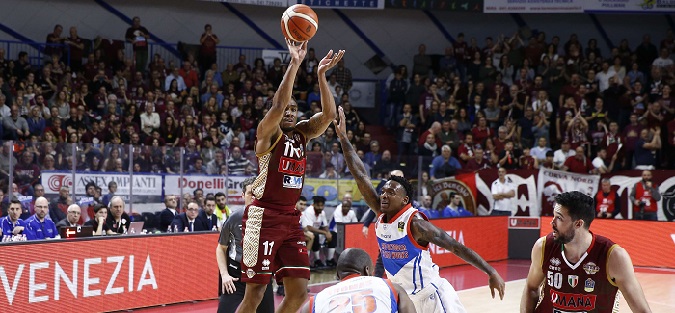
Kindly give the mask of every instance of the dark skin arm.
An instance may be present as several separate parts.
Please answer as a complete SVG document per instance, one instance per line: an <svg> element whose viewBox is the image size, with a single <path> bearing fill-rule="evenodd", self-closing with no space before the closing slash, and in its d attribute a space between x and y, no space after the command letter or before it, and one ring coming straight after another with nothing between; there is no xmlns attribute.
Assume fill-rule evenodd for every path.
<svg viewBox="0 0 675 313"><path fill-rule="evenodd" d="M356 182L359 190L363 196L366 203L375 214L379 216L381 212L380 207L380 201L376 191L372 184L369 176L366 171L363 163L357 154L354 148L347 138L346 129L346 122L343 110L341 106L338 110L339 121L335 119L336 132L340 141L343 150L343 154L348 167Z"/></svg>
<svg viewBox="0 0 675 313"><path fill-rule="evenodd" d="M398 302L398 312L401 313L415 313L416 311L414 304L406 292L400 285L393 283L392 284L394 287L398 294L399 301Z"/></svg>
<svg viewBox="0 0 675 313"><path fill-rule="evenodd" d="M425 246L432 243L445 249L451 252L470 264L489 275L489 285L493 299L495 296L495 288L498 292L501 300L504 295L505 284L503 280L494 268L487 263L481 256L471 249L458 242L444 231L426 220L419 218L414 218L410 225L413 237L420 245Z"/></svg>

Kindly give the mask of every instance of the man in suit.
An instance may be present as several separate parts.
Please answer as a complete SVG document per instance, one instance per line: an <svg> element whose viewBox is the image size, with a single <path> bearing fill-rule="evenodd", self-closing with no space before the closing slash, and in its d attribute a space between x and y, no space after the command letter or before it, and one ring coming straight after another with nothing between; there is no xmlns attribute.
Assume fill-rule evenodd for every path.
<svg viewBox="0 0 675 313"><path fill-rule="evenodd" d="M161 211L160 215L159 230L163 232L166 232L177 214L176 210L177 204L177 197L174 195L167 195L164 200L166 208Z"/></svg>
<svg viewBox="0 0 675 313"><path fill-rule="evenodd" d="M182 213L176 216L170 226L174 232L189 232L202 231L206 231L209 229L206 229L203 221L199 217L199 206L196 201L191 201L188 205L185 213Z"/></svg>
<svg viewBox="0 0 675 313"><path fill-rule="evenodd" d="M67 214L66 218L60 221L56 224L56 228L59 229L62 227L77 226L81 226L78 223L80 219L81 215L81 208L76 204L71 204L67 209Z"/></svg>
<svg viewBox="0 0 675 313"><path fill-rule="evenodd" d="M216 198L212 195L208 195L204 201L204 205L203 209L199 213L199 218L204 222L204 227L208 230L214 230L212 231L220 230L220 226L218 222L218 218L214 212L216 207Z"/></svg>

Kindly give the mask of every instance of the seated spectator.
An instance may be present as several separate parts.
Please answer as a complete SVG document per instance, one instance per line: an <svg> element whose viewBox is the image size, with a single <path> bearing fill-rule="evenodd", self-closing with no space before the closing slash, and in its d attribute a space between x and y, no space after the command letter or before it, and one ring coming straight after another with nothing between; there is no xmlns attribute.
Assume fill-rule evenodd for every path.
<svg viewBox="0 0 675 313"><path fill-rule="evenodd" d="M203 159L201 158L197 158L194 160L194 164L189 166L189 168L187 172L187 174L196 175L202 175L207 174L207 168L203 163Z"/></svg>
<svg viewBox="0 0 675 313"><path fill-rule="evenodd" d="M200 208L204 206L204 193L203 189L199 188L198 188L194 190L192 196L192 200L196 202Z"/></svg>
<svg viewBox="0 0 675 313"><path fill-rule="evenodd" d="M226 166L227 164L224 159L224 154L223 150L219 149L218 148L215 152L214 158L209 162L206 165L206 173L210 175L216 175L219 173L221 166L225 165Z"/></svg>
<svg viewBox="0 0 675 313"><path fill-rule="evenodd" d="M561 148L555 151L553 158L553 163L554 169L562 169L565 163L568 158L576 155L575 150L570 149L571 145L568 140L564 140L561 145Z"/></svg>
<svg viewBox="0 0 675 313"><path fill-rule="evenodd" d="M333 217L330 225L331 229L335 223L354 223L358 222L355 211L352 210L352 196L350 193L346 193L343 195L341 203L337 206L333 214ZM336 231L334 229L330 231Z"/></svg>
<svg viewBox="0 0 675 313"><path fill-rule="evenodd" d="M473 136L476 142L483 142L486 138L495 136L494 135L494 130L492 130L489 126L488 128L487 119L484 117L478 117L478 121L477 126L473 127L471 131L471 133ZM465 140L466 142L466 138L465 136Z"/></svg>
<svg viewBox="0 0 675 313"><path fill-rule="evenodd" d="M451 156L452 152L451 148L447 145L443 145L441 149L441 155L434 158L432 162L430 171L431 179L438 179L453 176L457 171L463 168L457 159Z"/></svg>
<svg viewBox="0 0 675 313"><path fill-rule="evenodd" d="M479 145L474 152L474 157L468 161L464 169L471 171L476 171L491 168L492 164L484 156L484 150Z"/></svg>
<svg viewBox="0 0 675 313"><path fill-rule="evenodd" d="M432 200L431 196L427 195L421 197L421 201L419 209L419 211L423 213L428 217L428 211L431 210L432 210Z"/></svg>
<svg viewBox="0 0 675 313"><path fill-rule="evenodd" d="M33 195L33 190L32 185L38 182L40 178L40 167L34 163L35 155L32 151L27 150L22 153L21 160L14 168L14 180L18 185L20 189L24 191L25 194L29 195Z"/></svg>
<svg viewBox="0 0 675 313"><path fill-rule="evenodd" d="M84 223L84 226L92 226L94 231L93 234L97 236L100 235L108 235L113 233L108 227L106 222L108 213L107 207L101 204L96 204L93 209L95 217Z"/></svg>
<svg viewBox="0 0 675 313"><path fill-rule="evenodd" d="M379 150L380 148L379 142L373 139L370 143L370 149L369 151L365 153L365 162L372 168L374 168L376 163L381 159L382 155Z"/></svg>
<svg viewBox="0 0 675 313"><path fill-rule="evenodd" d="M28 124L25 118L19 115L19 106L13 105L11 109L11 115L3 117L2 121L3 129L3 139L10 140L23 140L27 139L30 133Z"/></svg>
<svg viewBox="0 0 675 313"><path fill-rule="evenodd" d="M588 174L594 171L591 161L586 157L583 146L576 147L575 155L567 158L561 169L561 170L575 173L584 174Z"/></svg>
<svg viewBox="0 0 675 313"><path fill-rule="evenodd" d="M203 208L199 213L199 217L203 221L204 225L207 230L218 231L220 227L217 215L215 214L216 204L216 199L213 195L209 194L204 199L204 204Z"/></svg>
<svg viewBox="0 0 675 313"><path fill-rule="evenodd" d="M320 173L319 178L330 179L338 179L339 177L338 173L336 172L335 167L332 163L327 163L325 166L325 170L321 175Z"/></svg>
<svg viewBox="0 0 675 313"><path fill-rule="evenodd" d="M436 137L432 134L431 133L427 135L426 140L423 145L419 147L419 149L418 153L420 156L424 156L433 158L439 155L440 148L437 144L437 142Z"/></svg>
<svg viewBox="0 0 675 313"><path fill-rule="evenodd" d="M30 217L25 221L28 227L34 236L35 240L56 238L59 234L54 222L50 219L46 218L49 212L49 204L47 199L41 196L35 200L34 210L35 214Z"/></svg>
<svg viewBox="0 0 675 313"><path fill-rule="evenodd" d="M23 211L21 202L18 199L14 198L10 201L8 211L8 216L4 218L0 219L0 229L2 233L2 237L12 238L13 236L24 235L27 240L34 240L35 238L33 233L27 223L19 218Z"/></svg>
<svg viewBox="0 0 675 313"><path fill-rule="evenodd" d="M79 205L75 204L71 204L67 209L67 217L57 223L56 222L56 227L59 229L63 227L67 227L82 226L79 222L81 217L81 209Z"/></svg>
<svg viewBox="0 0 675 313"><path fill-rule="evenodd" d="M549 151L547 152L546 153L546 157L544 161L539 163L541 169L542 168L554 169L554 153L553 151Z"/></svg>
<svg viewBox="0 0 675 313"><path fill-rule="evenodd" d="M653 130L653 134L649 129L642 129L640 133L640 138L637 142L635 147L634 154L635 169L640 170L652 170L656 168L657 162L657 157L656 159L657 152L662 148L661 139L661 130L659 126Z"/></svg>
<svg viewBox="0 0 675 313"><path fill-rule="evenodd" d="M474 144L473 137L474 137L472 133L467 133L464 138L464 142L459 145L457 153L458 153L459 159L462 165L465 166L469 160L474 157Z"/></svg>
<svg viewBox="0 0 675 313"><path fill-rule="evenodd" d="M71 203L72 205L72 200L69 196L69 188L65 186L62 186L59 191L59 195L58 198L54 198L50 203L49 207L49 211L50 219L56 223L66 218L66 213L68 208Z"/></svg>
<svg viewBox="0 0 675 313"><path fill-rule="evenodd" d="M234 147L230 156L227 162L228 169L230 174L235 176L239 176L243 175L247 167L251 165L251 161L247 158L243 156L240 147Z"/></svg>
<svg viewBox="0 0 675 313"><path fill-rule="evenodd" d="M392 160L391 154L389 150L384 150L382 154L381 159L374 165L373 171L375 175L380 175L384 176L384 174L392 171L398 169L399 166Z"/></svg>
<svg viewBox="0 0 675 313"><path fill-rule="evenodd" d="M199 217L199 207L198 203L194 201L190 201L187 206L186 212L176 215L174 219L171 224L170 228L174 232L184 232L207 231L211 229L205 229L204 223Z"/></svg>
<svg viewBox="0 0 675 313"><path fill-rule="evenodd" d="M203 164L207 164L214 159L216 151L221 150L222 152L222 150L214 146L211 137L206 137L202 140L201 157L203 160Z"/></svg>
<svg viewBox="0 0 675 313"><path fill-rule="evenodd" d="M126 233L131 221L131 219L125 211L125 203L123 199L119 196L115 196L111 199L109 209L110 209L110 213L107 218L106 223L108 228L112 233L117 234L124 234Z"/></svg>
<svg viewBox="0 0 675 313"><path fill-rule="evenodd" d="M454 193L450 193L449 198L450 196L450 204L447 205L443 211L442 215L444 218L451 217L456 217L473 216L473 214L465 209L462 205L460 195Z"/></svg>
<svg viewBox="0 0 675 313"><path fill-rule="evenodd" d="M161 211L159 225L158 229L163 232L170 231L169 227L174 219L176 217L177 213L176 209L178 205L177 197L174 195L166 195L164 201L165 205L165 209Z"/></svg>
<svg viewBox="0 0 675 313"><path fill-rule="evenodd" d="M426 141L427 137L429 134L433 134L435 139L438 146L442 146L443 144L438 136L442 129L441 123L437 122L433 122L430 127L430 128L423 132L418 138L418 143L417 141L418 149L422 147Z"/></svg>
<svg viewBox="0 0 675 313"><path fill-rule="evenodd" d="M315 239L311 248L314 254L314 260L313 267L335 266L334 255L337 242L336 234L331 232L330 232L324 210L325 198L321 196L315 196L313 199L313 205L307 207L302 214L301 221L302 226L305 231L313 232ZM320 256L321 240L320 236L324 237L329 249L326 258L326 263L322 262Z"/></svg>
<svg viewBox="0 0 675 313"><path fill-rule="evenodd" d="M611 183L608 177L601 180L601 188L598 192L594 197L596 217L605 219L608 218L615 218L621 211L621 203L620 198L616 192L611 189Z"/></svg>
<svg viewBox="0 0 675 313"><path fill-rule="evenodd" d="M242 128L240 124L236 123L226 135L225 137L225 141L230 149L236 146L242 149L246 147L246 135L242 132ZM237 139L236 144L235 139Z"/></svg>

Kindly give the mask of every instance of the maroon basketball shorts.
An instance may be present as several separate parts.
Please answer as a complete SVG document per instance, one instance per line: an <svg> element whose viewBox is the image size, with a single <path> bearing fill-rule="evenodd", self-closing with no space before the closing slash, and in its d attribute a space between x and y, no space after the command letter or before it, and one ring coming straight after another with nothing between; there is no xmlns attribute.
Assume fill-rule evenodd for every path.
<svg viewBox="0 0 675 313"><path fill-rule="evenodd" d="M243 238L242 243L243 253L241 266L242 274L241 281L248 283L267 284L271 276L275 276L277 283L281 284L284 277L310 278L308 254L304 234L300 225L300 213L296 210L284 211L263 208L252 204L245 208L242 223Z"/></svg>

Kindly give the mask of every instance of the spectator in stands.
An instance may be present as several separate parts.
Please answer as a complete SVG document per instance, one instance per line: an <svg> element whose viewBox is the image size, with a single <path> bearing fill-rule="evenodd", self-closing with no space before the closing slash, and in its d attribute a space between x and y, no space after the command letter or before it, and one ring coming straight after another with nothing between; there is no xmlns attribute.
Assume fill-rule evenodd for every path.
<svg viewBox="0 0 675 313"><path fill-rule="evenodd" d="M431 175L431 179L438 179L443 178L454 175L456 171L462 169L462 167L458 160L452 156L452 149L447 145L443 145L441 149L441 155L434 158L432 162L430 171Z"/></svg>
<svg viewBox="0 0 675 313"><path fill-rule="evenodd" d="M49 213L51 220L57 223L62 220L66 218L66 213L69 205L72 204L72 200L69 196L69 188L65 186L62 186L59 191L59 197L54 199L50 202L49 209Z"/></svg>
<svg viewBox="0 0 675 313"><path fill-rule="evenodd" d="M379 161L378 160L373 169L374 174L378 176L384 176L385 174L398 169L398 165L394 162L391 156L391 152L388 150L384 150Z"/></svg>
<svg viewBox="0 0 675 313"><path fill-rule="evenodd" d="M82 226L79 223L82 215L80 206L76 204L70 204L67 209L67 218L63 219L56 223L56 227L59 229L63 227L67 227Z"/></svg>
<svg viewBox="0 0 675 313"><path fill-rule="evenodd" d="M244 133L242 132L242 128L240 124L239 123L235 123L228 134L225 137L225 141L230 149L233 149L234 146L236 146L242 149L245 147L246 143L246 137ZM236 137L238 144L233 146L233 141L234 143Z"/></svg>
<svg viewBox="0 0 675 313"><path fill-rule="evenodd" d="M24 151L21 157L21 161L14 168L14 181L17 182L21 190L26 190L23 192L29 195L33 195L33 190L32 185L38 182L40 178L40 167L34 163L35 154L30 151Z"/></svg>
<svg viewBox="0 0 675 313"><path fill-rule="evenodd" d="M84 226L93 226L93 235L97 236L102 235L109 235L114 234L108 227L106 222L108 214L108 208L102 204L96 204L93 208L94 213L94 217L88 221L84 223Z"/></svg>
<svg viewBox="0 0 675 313"><path fill-rule="evenodd" d="M111 180L108 184L108 194L102 197L101 202L104 206L108 206L110 201L117 191L118 186L116 182Z"/></svg>
<svg viewBox="0 0 675 313"><path fill-rule="evenodd" d="M520 169L520 155L519 151L514 150L514 143L509 140L504 143L504 150L499 154L498 159L498 164L500 168L513 169Z"/></svg>
<svg viewBox="0 0 675 313"><path fill-rule="evenodd" d="M548 145L547 138L545 137L539 137L538 141L537 146L536 146L530 150L530 155L534 157L538 162L540 164L541 164L545 161L547 152L552 151L552 150Z"/></svg>
<svg viewBox="0 0 675 313"><path fill-rule="evenodd" d="M169 227L176 216L177 215L176 208L178 205L177 197L174 195L166 195L164 201L165 205L165 209L160 212L159 219L160 217L159 226L159 230L163 232L170 231Z"/></svg>
<svg viewBox="0 0 675 313"><path fill-rule="evenodd" d="M243 175L245 170L248 165L251 165L251 161L245 157L242 156L242 150L238 147L233 147L230 157L227 162L229 173L234 176L238 176Z"/></svg>
<svg viewBox="0 0 675 313"><path fill-rule="evenodd" d="M352 208L352 197L350 193L346 193L343 195L341 203L337 206L333 214L332 220L329 224L329 230L337 235L336 223L354 223L358 222L358 220L355 212Z"/></svg>
<svg viewBox="0 0 675 313"><path fill-rule="evenodd" d="M603 178L601 181L601 190L599 190L594 199L596 211L596 217L605 219L608 218L615 218L621 211L621 203L620 198L616 191L611 189L611 183L609 178Z"/></svg>
<svg viewBox="0 0 675 313"><path fill-rule="evenodd" d="M113 233L120 234L125 234L130 224L131 220L129 216L125 211L125 204L123 199L119 196L114 196L111 200L109 205L110 213L108 216L106 223L108 227Z"/></svg>
<svg viewBox="0 0 675 313"><path fill-rule="evenodd" d="M302 214L301 221L302 226L305 231L309 231L313 233L315 239L312 246L309 247L314 254L314 259L313 268L321 268L326 266L327 263L330 267L336 265L333 259L337 240L336 234L330 232L324 210L325 198L321 196L315 196L313 199L313 204L305 209ZM328 247L328 252L326 256L326 263L322 262L320 256L321 240L320 236L323 236Z"/></svg>
<svg viewBox="0 0 675 313"><path fill-rule="evenodd" d="M634 158L635 169L640 170L652 170L656 168L657 162L656 154L661 148L661 127L653 128L653 132L645 128L640 131L640 138L635 145Z"/></svg>
<svg viewBox="0 0 675 313"><path fill-rule="evenodd" d="M182 95L183 92L186 92L187 87L185 82L183 78L180 74L179 67L173 67L170 74L165 78L165 89L168 95L174 98L174 101L178 100L177 97Z"/></svg>
<svg viewBox="0 0 675 313"><path fill-rule="evenodd" d="M474 151L474 157L468 161L464 169L470 171L476 171L491 168L492 166L491 162L485 158L485 153L481 146L477 146Z"/></svg>
<svg viewBox="0 0 675 313"><path fill-rule="evenodd" d="M443 144L438 137L438 135L441 131L442 130L441 123L437 122L433 122L430 127L419 136L417 142L418 148L421 148L425 142L428 134L433 134L435 139L438 146L442 146Z"/></svg>
<svg viewBox="0 0 675 313"><path fill-rule="evenodd" d="M219 149L214 152L216 153L215 154L214 159L207 163L206 168L207 166L206 172L207 174L212 175L216 175L219 173L221 166L226 165L228 165L227 164L224 159L224 152Z"/></svg>
<svg viewBox="0 0 675 313"><path fill-rule="evenodd" d="M49 204L47 199L41 196L35 200L35 204L34 208L35 214L30 217L25 221L27 225L26 225L30 230L34 236L35 240L56 238L59 234L54 222L50 219L46 218L49 212Z"/></svg>
<svg viewBox="0 0 675 313"><path fill-rule="evenodd" d="M675 68L674 67L674 63L670 56L669 50L666 48L661 48L660 51L659 57L655 59L652 63L652 67L664 70L667 72L671 72L672 73Z"/></svg>
<svg viewBox="0 0 675 313"><path fill-rule="evenodd" d="M412 113L412 105L405 103L407 104L403 104L403 112L397 116L396 121L397 121L396 125L398 141L398 159L400 160L401 155L412 155L415 150L415 131L419 124L417 116Z"/></svg>
<svg viewBox="0 0 675 313"><path fill-rule="evenodd" d="M473 216L473 214L465 209L462 205L462 200L460 195L455 193L451 192L449 196L450 198L450 202L443 211L443 217L445 218L452 217Z"/></svg>
<svg viewBox="0 0 675 313"><path fill-rule="evenodd" d="M554 154L553 161L555 170L556 169L562 169L564 165L564 164L568 158L576 155L576 151L570 149L571 146L568 140L564 140L561 145L561 148L555 151Z"/></svg>
<svg viewBox="0 0 675 313"><path fill-rule="evenodd" d="M418 155L423 156L430 157L430 159L432 159L437 156L439 155L439 151L440 151L436 138L432 133L428 134L426 140L423 145L419 148Z"/></svg>
<svg viewBox="0 0 675 313"><path fill-rule="evenodd" d="M490 215L496 216L503 215L511 216L513 213L513 208L512 200L516 195L515 188L510 179L506 179L507 172L505 168L499 168L498 173L498 180L494 181L491 186L491 193L494 199L492 210Z"/></svg>
<svg viewBox="0 0 675 313"><path fill-rule="evenodd" d="M202 209L199 213L199 218L203 221L205 230L211 230L215 231L221 229L219 224L218 219L215 213L216 205L216 200L213 195L209 195L204 198L204 204Z"/></svg>
<svg viewBox="0 0 675 313"><path fill-rule="evenodd" d="M534 158L531 154L531 150L529 146L524 146L522 150L523 151L519 158L520 169L529 170L534 170L539 168L539 164L538 160Z"/></svg>
<svg viewBox="0 0 675 313"><path fill-rule="evenodd" d="M149 31L145 27L141 26L141 22L140 18L136 16L132 18L133 25L127 29L125 36L126 41L132 43L134 48L135 62L135 67L136 71L144 72L148 61L148 47Z"/></svg>
<svg viewBox="0 0 675 313"><path fill-rule="evenodd" d="M494 131L488 127L487 120L485 117L477 117L478 121L476 126L472 128L471 134L474 135L472 139L476 142L483 142L486 138L494 136ZM467 141L468 133L465 137L465 142Z"/></svg>
<svg viewBox="0 0 675 313"><path fill-rule="evenodd" d="M11 109L11 116L5 116L2 121L2 124L4 128L4 132L3 139L12 140L23 140L27 139L30 133L28 124L25 118L19 115L19 108L17 105L13 105Z"/></svg>
<svg viewBox="0 0 675 313"><path fill-rule="evenodd" d="M591 161L586 156L583 146L578 146L575 150L575 155L568 157L561 168L561 170L575 173L584 174L588 174L594 172L593 166Z"/></svg>
<svg viewBox="0 0 675 313"><path fill-rule="evenodd" d="M25 235L27 240L34 240L34 235L31 230L27 223L19 218L22 212L22 207L21 203L18 199L14 198L9 201L8 216L0 220L0 228L3 237L11 238L12 236L21 235Z"/></svg>
<svg viewBox="0 0 675 313"><path fill-rule="evenodd" d="M642 180L636 183L630 193L629 198L633 206L633 219L640 220L648 220L655 221L658 219L657 215L658 203L661 199L661 195L658 189L658 186L652 182L652 173L648 170L644 170L642 173Z"/></svg>
<svg viewBox="0 0 675 313"><path fill-rule="evenodd" d="M340 85L345 93L348 93L352 86L352 74L349 68L345 67L344 58L338 62L337 67L329 75L335 75L337 83Z"/></svg>
<svg viewBox="0 0 675 313"><path fill-rule="evenodd" d="M474 156L474 143L473 139L474 135L471 133L467 133L464 137L464 142L458 146L458 153L461 164L465 166L469 160L471 160Z"/></svg>
<svg viewBox="0 0 675 313"><path fill-rule="evenodd" d="M197 157L199 158L194 159L194 164L190 165L187 174L194 175L202 175L207 174L207 167L203 164L203 160L201 157Z"/></svg>
<svg viewBox="0 0 675 313"><path fill-rule="evenodd" d="M460 137L457 131L457 120L453 118L454 119L443 121L441 131L438 135L440 140L442 144L449 145L453 149L457 149L460 143Z"/></svg>
<svg viewBox="0 0 675 313"><path fill-rule="evenodd" d="M365 153L365 158L366 164L368 164L373 170L377 162L381 159L382 155L379 150L380 150L380 146L378 141L374 140L373 140L371 141L370 142L370 147L369 151Z"/></svg>
<svg viewBox="0 0 675 313"><path fill-rule="evenodd" d="M616 153L610 160L609 166L607 163L607 149L601 146L597 152L597 156L593 159L592 164L596 173L602 174L606 174L612 172L614 168L617 157Z"/></svg>
<svg viewBox="0 0 675 313"><path fill-rule="evenodd" d="M170 226L173 232L186 232L207 231L211 229L205 229L205 224L199 217L199 204L194 201L190 201L187 206L186 212L176 215Z"/></svg>
<svg viewBox="0 0 675 313"><path fill-rule="evenodd" d="M3 92L0 92L0 117L4 118L5 117L10 117L11 115L11 109L7 104L7 98L4 93L4 89Z"/></svg>

